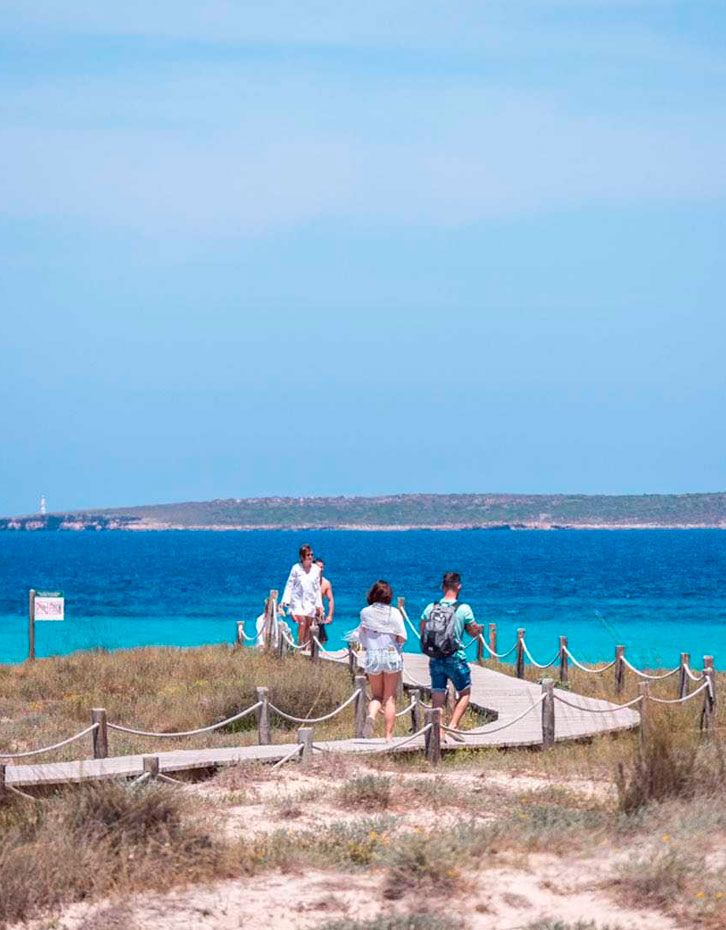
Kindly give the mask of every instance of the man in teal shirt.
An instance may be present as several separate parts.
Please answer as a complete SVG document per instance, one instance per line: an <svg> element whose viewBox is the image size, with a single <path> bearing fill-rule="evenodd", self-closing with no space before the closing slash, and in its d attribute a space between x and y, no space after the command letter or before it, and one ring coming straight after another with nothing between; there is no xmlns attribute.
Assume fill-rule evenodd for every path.
<svg viewBox="0 0 726 930"><path fill-rule="evenodd" d="M471 674L463 643L464 630L472 636L480 635L482 629L476 622L471 608L468 604L458 602L462 585L460 573L455 572L446 572L443 577L442 585L443 597L438 603L444 606L456 606L454 617L454 636L458 646L452 655L441 658L430 658L430 675L433 706L441 708L445 705L447 685L450 680L457 693L457 699L450 723L451 728L456 729L469 704L471 685ZM436 603L432 602L425 609L421 618L420 632L423 638L426 623ZM446 736L442 730L442 739Z"/></svg>

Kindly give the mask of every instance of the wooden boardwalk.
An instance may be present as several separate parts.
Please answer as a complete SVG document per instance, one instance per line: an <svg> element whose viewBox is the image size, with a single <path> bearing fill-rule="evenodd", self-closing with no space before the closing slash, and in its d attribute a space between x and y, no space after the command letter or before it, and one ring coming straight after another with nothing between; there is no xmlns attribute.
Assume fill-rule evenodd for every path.
<svg viewBox="0 0 726 930"><path fill-rule="evenodd" d="M131 778L142 775L144 756L156 755L162 774L258 761L272 763L284 759L296 747L294 742L281 744L154 752L95 760L7 765L6 784L18 788L72 783L116 777ZM485 710L497 718L486 727L494 732L477 733L467 737L463 743L448 742L443 746L444 752L469 747L539 746L542 741L541 690L539 686L478 665L472 665L472 704L476 709ZM582 710L556 702L555 738L559 741L590 737L606 732L633 728L639 725L639 714L631 709L616 711L611 703L565 692L567 700ZM387 746L382 740L349 739L330 741L315 741L313 748L319 752L368 753L388 750L419 751L424 747L424 737L414 739L399 737ZM430 685L428 662L425 656L406 653L404 657L404 684L426 688ZM598 711L588 714L587 709Z"/></svg>

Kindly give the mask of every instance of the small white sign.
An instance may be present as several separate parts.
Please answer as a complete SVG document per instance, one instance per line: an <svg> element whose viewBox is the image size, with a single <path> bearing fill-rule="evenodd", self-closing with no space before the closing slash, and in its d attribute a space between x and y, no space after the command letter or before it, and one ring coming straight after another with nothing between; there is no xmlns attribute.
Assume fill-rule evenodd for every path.
<svg viewBox="0 0 726 930"><path fill-rule="evenodd" d="M62 594L36 594L34 601L34 621L64 621L64 598Z"/></svg>

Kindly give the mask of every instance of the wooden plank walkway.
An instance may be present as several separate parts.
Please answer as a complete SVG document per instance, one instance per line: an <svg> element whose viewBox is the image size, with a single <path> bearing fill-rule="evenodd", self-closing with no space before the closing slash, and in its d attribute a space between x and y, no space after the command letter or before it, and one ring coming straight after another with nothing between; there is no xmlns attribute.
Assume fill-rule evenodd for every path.
<svg viewBox="0 0 726 930"><path fill-rule="evenodd" d="M257 761L273 763L287 756L296 744L290 742L282 744L154 752L95 760L7 765L6 784L17 788L81 782L115 777L133 778L143 774L143 756L154 755L158 757L162 774ZM536 707L542 694L539 686L478 665L472 665L472 706L497 716L489 726L494 732L467 736L464 743L447 742L442 748L446 751L469 747L535 746L542 743L541 709ZM605 701L574 694L568 691L564 693L568 701L584 709L574 709L556 701L556 740L571 740L639 726L639 714L631 709L609 710L615 706ZM315 742L313 747L320 752L368 753L389 749L401 751L420 751L424 744L423 736L406 742L407 737L399 737L387 745L381 740L351 739ZM426 656L406 653L404 657L404 683L410 686L429 687L428 662ZM526 712L529 708L533 708L516 722L503 729L498 729ZM587 713L586 708L605 712Z"/></svg>

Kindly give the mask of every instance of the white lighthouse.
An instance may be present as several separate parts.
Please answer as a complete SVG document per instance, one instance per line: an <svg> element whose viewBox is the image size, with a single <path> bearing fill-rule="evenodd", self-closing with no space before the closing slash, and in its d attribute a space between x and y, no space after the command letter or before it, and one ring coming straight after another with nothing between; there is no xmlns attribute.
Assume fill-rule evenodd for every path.
<svg viewBox="0 0 726 930"><path fill-rule="evenodd" d="M41 494L40 499L39 507L39 511L41 515L46 515L47 511L45 495Z"/></svg>

